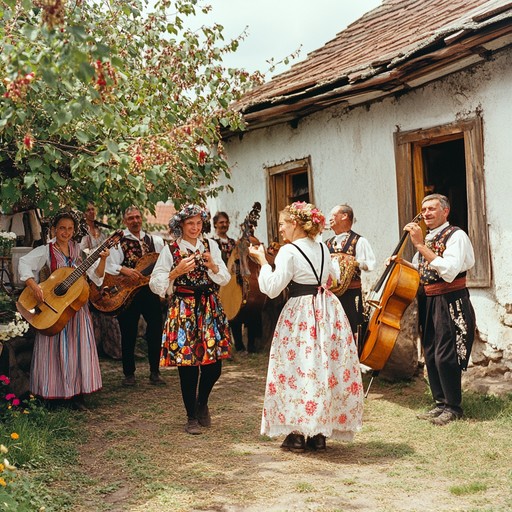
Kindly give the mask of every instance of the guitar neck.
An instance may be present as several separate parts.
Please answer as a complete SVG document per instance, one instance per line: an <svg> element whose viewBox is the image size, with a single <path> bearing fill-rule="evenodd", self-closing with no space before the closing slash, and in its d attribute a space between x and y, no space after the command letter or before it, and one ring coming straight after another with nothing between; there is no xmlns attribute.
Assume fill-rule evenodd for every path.
<svg viewBox="0 0 512 512"><path fill-rule="evenodd" d="M99 246L78 266L72 272L59 286L68 289L93 265L100 256L101 252L106 248L110 246L112 241L112 236L106 240Z"/></svg>

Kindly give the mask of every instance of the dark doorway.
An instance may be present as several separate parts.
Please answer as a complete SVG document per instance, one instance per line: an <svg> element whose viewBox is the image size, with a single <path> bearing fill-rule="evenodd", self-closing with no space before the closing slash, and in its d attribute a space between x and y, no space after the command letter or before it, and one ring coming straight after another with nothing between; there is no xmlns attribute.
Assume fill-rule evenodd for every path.
<svg viewBox="0 0 512 512"><path fill-rule="evenodd" d="M451 207L449 220L451 224L458 226L468 233L468 209L466 187L466 171L464 141L463 136L454 140L429 145L422 148L422 152L425 195L435 193L443 194L448 197Z"/></svg>

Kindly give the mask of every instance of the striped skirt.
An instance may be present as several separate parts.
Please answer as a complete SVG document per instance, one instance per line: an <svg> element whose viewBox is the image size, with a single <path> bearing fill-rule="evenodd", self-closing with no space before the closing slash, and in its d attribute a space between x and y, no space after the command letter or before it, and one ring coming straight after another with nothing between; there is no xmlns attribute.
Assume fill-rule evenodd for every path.
<svg viewBox="0 0 512 512"><path fill-rule="evenodd" d="M94 334L91 317L87 304L85 304L57 335L49 336L37 333L35 339L30 378L30 390L34 395L48 399L66 399L81 394L88 394L101 389L102 383L99 363Z"/></svg>

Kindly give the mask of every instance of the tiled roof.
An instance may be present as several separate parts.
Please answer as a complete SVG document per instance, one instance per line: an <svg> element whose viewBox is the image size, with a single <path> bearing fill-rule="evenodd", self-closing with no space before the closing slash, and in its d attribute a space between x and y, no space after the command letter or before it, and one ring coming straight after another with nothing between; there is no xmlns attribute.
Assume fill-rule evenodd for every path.
<svg viewBox="0 0 512 512"><path fill-rule="evenodd" d="M488 53L512 43L512 1L500 0L384 0L380 6L367 13L320 48L310 53L305 60L294 65L290 69L246 94L237 106L243 113L250 129L279 122L296 120L312 112L337 103L344 103L348 106L367 102L413 87L483 60Z"/></svg>

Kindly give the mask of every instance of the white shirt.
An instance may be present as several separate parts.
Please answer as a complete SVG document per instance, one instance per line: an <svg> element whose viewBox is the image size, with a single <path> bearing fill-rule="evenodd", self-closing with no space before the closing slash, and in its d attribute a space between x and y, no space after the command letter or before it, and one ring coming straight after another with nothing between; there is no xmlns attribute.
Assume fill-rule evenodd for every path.
<svg viewBox="0 0 512 512"><path fill-rule="evenodd" d="M122 262L124 261L124 253L119 243L118 245L110 249L110 254L107 259L106 272L113 275L118 275L122 266ZM164 242L162 238L155 235L151 235L152 237L156 253L160 253L164 247ZM140 239L136 237L127 229L125 229L122 235L128 239L138 241L140 243L147 234L143 231L140 232Z"/></svg>
<svg viewBox="0 0 512 512"><path fill-rule="evenodd" d="M474 251L470 240L467 234L461 228L452 234L446 243L446 248L442 256L438 256L429 264L431 268L437 271L440 277L446 282L451 283L459 273L466 271L473 267L475 262ZM430 231L425 237L425 242L431 240L450 224L447 222L442 225ZM412 263L418 269L419 251L414 256Z"/></svg>
<svg viewBox="0 0 512 512"><path fill-rule="evenodd" d="M149 283L150 289L156 294L163 298L172 294L174 281L169 280L169 274L173 267L174 261L169 246L165 246L161 252L159 257L152 272ZM210 252L213 262L217 265L219 270L216 275L210 268L207 272L210 279L219 286L223 286L229 283L231 276L223 260L219 246L214 242L209 241ZM195 246L180 238L176 241L181 251L185 252L189 249L193 252L199 251L202 255L206 248L202 240L198 239Z"/></svg>
<svg viewBox="0 0 512 512"><path fill-rule="evenodd" d="M50 258L49 243L35 248L27 254L20 258L18 265L18 272L20 281L25 283L27 279L32 278L39 284L39 272L45 264L50 264ZM98 286L103 285L103 276L99 277L95 272L95 271L100 261L99 258L86 272L88 277ZM57 239L53 238L50 243L54 243Z"/></svg>
<svg viewBox="0 0 512 512"><path fill-rule="evenodd" d="M376 257L367 239L361 236L356 243L355 250L356 255L355 258L358 263L360 268L365 271L371 271L375 269L376 265ZM337 235L335 235L332 243L333 247L341 248L349 236L349 232L344 232Z"/></svg>
<svg viewBox="0 0 512 512"><path fill-rule="evenodd" d="M285 244L279 250L275 258L275 270L268 264L262 266L259 274L258 281L261 292L265 294L270 298L275 298L281 293L292 280L301 284L317 284L318 282L314 275L310 265L298 249L291 244ZM320 248L322 248L324 255L324 267L321 279L321 284L324 285L327 281L329 277L338 277L330 256L329 250L324 243L318 243L308 238L302 238L293 242L303 250L313 265L317 274L320 275L322 254Z"/></svg>

